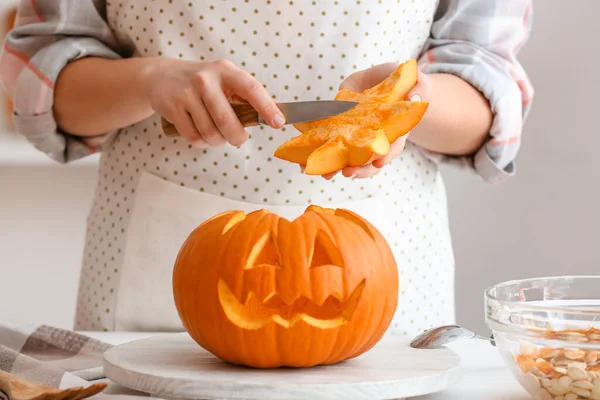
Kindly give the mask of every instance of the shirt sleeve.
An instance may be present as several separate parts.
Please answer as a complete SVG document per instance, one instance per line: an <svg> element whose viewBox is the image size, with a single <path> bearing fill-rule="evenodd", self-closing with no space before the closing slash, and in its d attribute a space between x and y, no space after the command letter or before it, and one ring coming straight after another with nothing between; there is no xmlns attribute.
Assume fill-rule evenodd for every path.
<svg viewBox="0 0 600 400"><path fill-rule="evenodd" d="M489 101L494 116L487 142L471 157L456 157L424 151L432 160L473 168L486 182L497 183L515 174L515 161L520 145L522 127L531 105L533 89L524 70L516 58L518 51L528 39L531 31L532 15L532 0L440 0L432 26L430 35L419 59L419 67L426 73L448 73L458 76L479 90Z"/></svg>
<svg viewBox="0 0 600 400"><path fill-rule="evenodd" d="M13 118L16 131L25 136L34 146L57 162L64 163L84 157L100 149L113 138L116 132L108 132L96 137L79 137L67 134L59 129L53 115L53 102L56 79L63 68L70 62L84 57L93 56L114 59L121 58L121 49L105 19L106 7L106 0L20 0L15 26L8 34L0 53L0 77L4 88L12 99L14 112Z"/></svg>

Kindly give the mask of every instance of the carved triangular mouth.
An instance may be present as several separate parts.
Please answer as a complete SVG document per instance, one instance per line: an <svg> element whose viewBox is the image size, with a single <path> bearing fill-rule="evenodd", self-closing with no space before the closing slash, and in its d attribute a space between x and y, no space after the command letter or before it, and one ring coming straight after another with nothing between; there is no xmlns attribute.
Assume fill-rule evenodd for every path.
<svg viewBox="0 0 600 400"><path fill-rule="evenodd" d="M260 302L254 292L250 292L245 303L241 303L221 278L218 283L218 294L221 305L229 320L234 324L243 329L258 329L272 322L276 323L286 328L290 328L301 320L312 326L323 329L328 329L338 327L350 321L360 300L367 280L362 280L345 300L334 294L328 296L322 304L317 304L304 296L300 296L291 304L287 304L277 293L273 293L266 298L264 302Z"/></svg>

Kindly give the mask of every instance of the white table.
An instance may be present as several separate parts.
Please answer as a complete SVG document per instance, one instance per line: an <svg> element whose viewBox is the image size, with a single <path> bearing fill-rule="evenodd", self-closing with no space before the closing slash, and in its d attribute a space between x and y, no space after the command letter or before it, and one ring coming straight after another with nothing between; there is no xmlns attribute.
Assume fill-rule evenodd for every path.
<svg viewBox="0 0 600 400"><path fill-rule="evenodd" d="M465 341L457 342L449 346L460 355L463 363L463 375L461 380L458 384L446 391L437 394L417 397L411 400L531 400L531 398L511 375L509 370L505 367L496 348L481 340L467 340ZM157 335L157 333L91 332L85 332L84 334L111 344L119 344L134 340ZM110 388L110 392L129 392L113 383Z"/></svg>

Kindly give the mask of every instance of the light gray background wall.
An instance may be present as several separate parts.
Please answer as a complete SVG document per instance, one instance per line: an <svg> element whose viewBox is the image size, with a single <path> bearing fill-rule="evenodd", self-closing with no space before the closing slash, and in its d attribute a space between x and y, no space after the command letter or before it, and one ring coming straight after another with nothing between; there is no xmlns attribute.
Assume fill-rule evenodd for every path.
<svg viewBox="0 0 600 400"><path fill-rule="evenodd" d="M596 123L600 114L597 94L600 90L600 64L597 52L600 47L598 40L600 4L597 0L578 0L568 3L553 0L534 2L534 24L532 37L519 56L530 76L536 91L532 109L524 129L522 149L517 162L517 176L497 186L485 185L466 175L451 170L446 173L452 229L457 267L457 308L460 322L484 330L482 292L486 286L505 280L551 275L600 273L600 251L598 231L600 224L600 131Z"/></svg>
<svg viewBox="0 0 600 400"><path fill-rule="evenodd" d="M596 0L575 0L567 7L559 0L545 0L534 3L534 31L520 58L530 75L536 91L533 107L524 132L522 151L518 160L518 173L516 177L498 186L488 186L474 176L453 170L445 170L450 206L450 213L457 265L457 309L460 322L483 331L483 291L486 286L504 280L547 275L597 273L600 269L600 250L597 244L597 228L600 224L598 180L600 173L600 133L595 124L599 114L596 96L600 89L597 31L600 3ZM0 318L8 317L46 323L69 328L72 323L86 215L94 190L95 166L16 166L3 163L0 156Z"/></svg>

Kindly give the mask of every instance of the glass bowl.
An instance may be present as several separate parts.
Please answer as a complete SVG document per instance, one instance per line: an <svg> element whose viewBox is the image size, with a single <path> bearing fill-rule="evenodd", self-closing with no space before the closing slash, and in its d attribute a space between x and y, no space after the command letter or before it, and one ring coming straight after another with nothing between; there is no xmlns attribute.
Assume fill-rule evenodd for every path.
<svg viewBox="0 0 600 400"><path fill-rule="evenodd" d="M510 368L515 377L533 398L541 400L568 400L587 399L600 400L600 276L565 276L509 281L490 287L485 291L486 323L493 332L496 344L506 365Z"/></svg>

